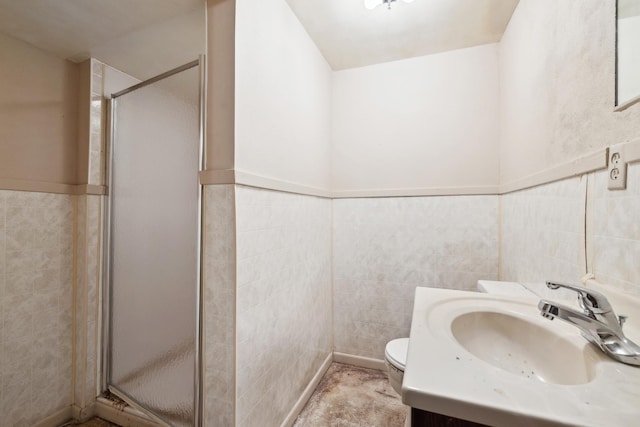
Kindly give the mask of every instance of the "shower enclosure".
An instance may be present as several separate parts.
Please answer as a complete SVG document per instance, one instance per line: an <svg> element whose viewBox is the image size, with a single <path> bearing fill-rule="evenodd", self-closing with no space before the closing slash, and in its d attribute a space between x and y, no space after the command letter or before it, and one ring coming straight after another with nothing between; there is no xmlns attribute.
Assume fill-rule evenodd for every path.
<svg viewBox="0 0 640 427"><path fill-rule="evenodd" d="M200 426L201 391L200 356L201 189L198 179L203 157L203 62L202 58L112 95L110 102L110 140L108 201L106 213L108 231L105 246L104 341L104 387L161 423L174 426Z"/></svg>

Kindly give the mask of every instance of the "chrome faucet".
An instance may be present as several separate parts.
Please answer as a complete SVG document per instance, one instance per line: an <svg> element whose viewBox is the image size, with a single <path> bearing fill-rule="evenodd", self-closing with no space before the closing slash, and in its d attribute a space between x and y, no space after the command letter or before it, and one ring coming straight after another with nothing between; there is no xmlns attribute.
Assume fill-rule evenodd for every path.
<svg viewBox="0 0 640 427"><path fill-rule="evenodd" d="M543 317L551 320L558 318L575 326L581 331L584 338L598 347L611 358L626 364L640 366L640 347L625 337L622 327L627 317L615 315L611 305L605 296L599 292L581 286L547 281L546 286L551 289L565 288L574 291L578 294L578 302L583 312L577 311L569 307L543 299L539 302L538 307Z"/></svg>

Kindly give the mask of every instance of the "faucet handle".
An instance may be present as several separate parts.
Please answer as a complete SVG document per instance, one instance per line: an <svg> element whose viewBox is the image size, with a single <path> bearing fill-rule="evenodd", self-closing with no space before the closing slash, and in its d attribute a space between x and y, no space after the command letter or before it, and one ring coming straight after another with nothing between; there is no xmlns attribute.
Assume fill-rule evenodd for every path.
<svg viewBox="0 0 640 427"><path fill-rule="evenodd" d="M576 291L580 305L585 312L581 313L568 307L542 300L538 304L541 314L545 317L551 319L556 317L577 326L587 340L598 346L608 355L624 363L640 366L640 347L625 337L622 328L627 316L617 316L606 297L597 291L580 286L546 281L547 286L551 289L565 288Z"/></svg>
<svg viewBox="0 0 640 427"><path fill-rule="evenodd" d="M597 291L578 285L547 281L546 284L549 289L567 288L577 293L580 306L586 312L584 313L591 316L594 314L604 314L612 311L611 305L605 295Z"/></svg>

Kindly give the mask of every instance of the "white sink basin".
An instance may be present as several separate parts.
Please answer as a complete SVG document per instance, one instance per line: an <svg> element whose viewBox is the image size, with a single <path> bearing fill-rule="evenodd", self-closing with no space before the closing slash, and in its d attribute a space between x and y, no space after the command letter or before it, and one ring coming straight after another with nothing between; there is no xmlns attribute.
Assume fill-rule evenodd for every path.
<svg viewBox="0 0 640 427"><path fill-rule="evenodd" d="M520 425L551 426L637 426L640 419L640 369L613 361L585 340L577 329L563 322L551 321L540 316L536 299L417 287L416 292L407 360L402 389L403 402L412 407L498 427Z"/></svg>
<svg viewBox="0 0 640 427"><path fill-rule="evenodd" d="M476 357L496 367L524 378L557 384L573 385L587 383L595 378L596 364L599 358L592 347L579 345L537 324L509 314L490 311L472 311L456 317L451 324L451 332L460 345Z"/></svg>

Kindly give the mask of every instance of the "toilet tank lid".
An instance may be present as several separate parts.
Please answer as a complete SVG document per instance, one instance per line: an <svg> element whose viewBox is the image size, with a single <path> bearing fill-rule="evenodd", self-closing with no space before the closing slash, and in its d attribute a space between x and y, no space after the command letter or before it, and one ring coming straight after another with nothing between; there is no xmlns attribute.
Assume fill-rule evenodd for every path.
<svg viewBox="0 0 640 427"><path fill-rule="evenodd" d="M409 340L409 338L398 338L400 339L395 339L387 343L385 350L385 355L388 361L394 366L399 369L403 371L405 370Z"/></svg>

